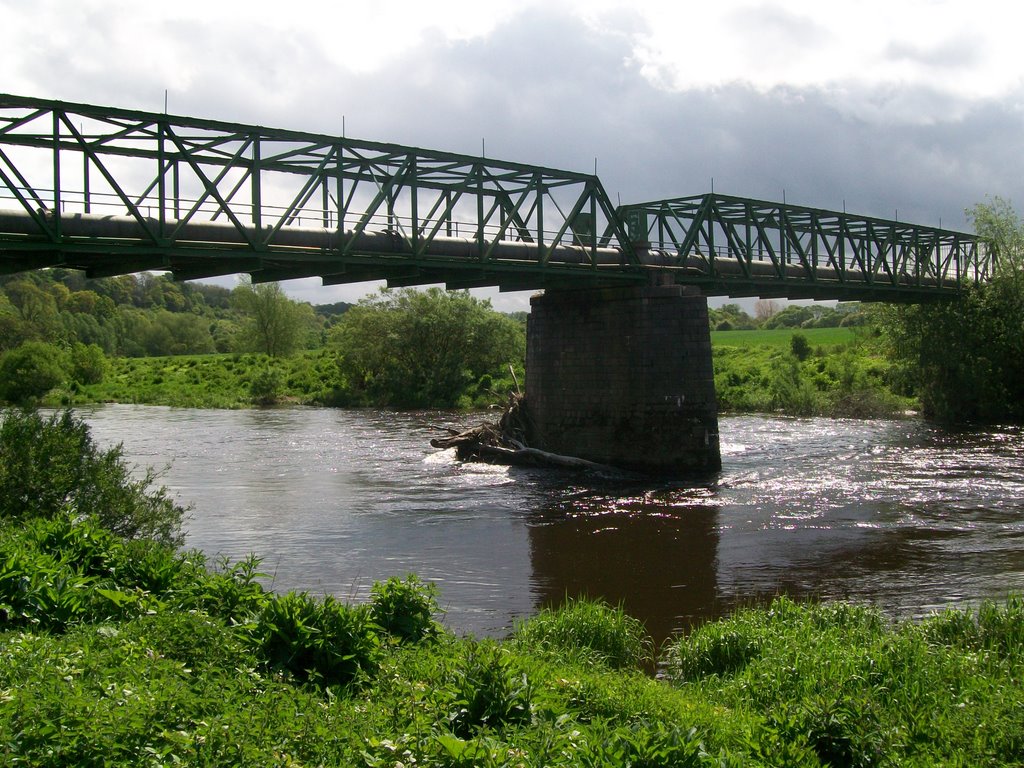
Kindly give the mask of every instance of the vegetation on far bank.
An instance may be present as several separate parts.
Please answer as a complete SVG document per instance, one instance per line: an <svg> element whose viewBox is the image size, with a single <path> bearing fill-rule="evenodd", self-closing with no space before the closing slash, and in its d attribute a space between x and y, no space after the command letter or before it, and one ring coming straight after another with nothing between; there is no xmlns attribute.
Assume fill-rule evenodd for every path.
<svg viewBox="0 0 1024 768"><path fill-rule="evenodd" d="M655 650L639 622L615 607L582 600L536 614L501 639L458 637L440 623L437 588L410 575L377 584L363 604L298 593L274 594L262 588L256 559L218 564L139 530L111 533L121 514L133 519L163 492L128 482L119 457L98 451L72 414L2 413L0 464L37 477L53 469L68 481L48 504L37 504L30 488L0 510L0 754L6 765L59 766L281 765L442 766L1011 766L1024 762L1024 601L1014 597L970 611L947 611L918 622L893 622L873 608L842 603L800 605L786 598L712 622ZM93 486L112 488L126 484L123 496L132 500L112 514ZM172 534L183 510L156 504ZM658 679L646 673L655 654L660 661Z"/></svg>
<svg viewBox="0 0 1024 768"><path fill-rule="evenodd" d="M831 329L738 331L714 332L712 342L716 393L720 410L728 412L777 412L800 416L824 415L851 418L895 417L917 407L917 401L910 394L895 387L894 366L883 350L877 332L867 329Z"/></svg>
<svg viewBox="0 0 1024 768"><path fill-rule="evenodd" d="M919 397L925 416L944 423L977 423L1024 422L1024 223L1008 202L996 197L967 210L977 232L995 249L996 273L990 281L966 286L959 300L905 307L879 307L879 321L886 329L890 355L899 367L899 378Z"/></svg>

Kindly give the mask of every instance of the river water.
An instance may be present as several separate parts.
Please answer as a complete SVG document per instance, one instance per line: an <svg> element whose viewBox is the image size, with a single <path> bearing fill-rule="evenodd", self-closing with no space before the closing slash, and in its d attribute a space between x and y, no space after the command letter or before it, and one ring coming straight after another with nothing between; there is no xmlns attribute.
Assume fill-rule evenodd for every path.
<svg viewBox="0 0 1024 768"><path fill-rule="evenodd" d="M950 433L917 421L845 421L754 416L721 417L723 472L705 483L647 483L539 470L464 464L428 445L439 424L465 424L479 418L460 414L314 409L217 411L111 405L80 409L100 446L122 443L129 463L163 469L162 484L191 506L187 545L235 560L254 552L262 557L267 586L363 600L374 581L411 572L439 584L447 625L457 632L501 636L518 619L569 595L601 596L643 620L656 640L781 592L799 597L840 598L872 603L894 616L920 616L945 606L963 606L1024 591L1024 429Z"/></svg>

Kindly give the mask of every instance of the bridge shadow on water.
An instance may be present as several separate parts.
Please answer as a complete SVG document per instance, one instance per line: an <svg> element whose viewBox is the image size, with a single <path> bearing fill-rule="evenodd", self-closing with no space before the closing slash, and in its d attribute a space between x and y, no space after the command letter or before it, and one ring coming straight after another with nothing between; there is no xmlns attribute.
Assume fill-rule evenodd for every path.
<svg viewBox="0 0 1024 768"><path fill-rule="evenodd" d="M718 504L710 487L684 488L668 492L618 488L573 491L533 512L527 521L532 572L531 585L537 608L557 606L568 597L600 598L613 605L621 604L628 613L644 621L648 632L659 646L670 635L682 632L718 613L717 558L719 535Z"/></svg>

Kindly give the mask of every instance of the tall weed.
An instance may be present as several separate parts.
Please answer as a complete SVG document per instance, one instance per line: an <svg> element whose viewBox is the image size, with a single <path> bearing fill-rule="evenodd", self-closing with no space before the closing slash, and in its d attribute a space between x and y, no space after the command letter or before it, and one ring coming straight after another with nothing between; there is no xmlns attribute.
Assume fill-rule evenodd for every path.
<svg viewBox="0 0 1024 768"><path fill-rule="evenodd" d="M437 601L438 589L435 584L421 581L415 574L408 574L404 580L393 576L386 581L374 584L371 590L371 615L374 622L390 635L402 642L414 642L436 635L440 628L433 616L439 612Z"/></svg>
<svg viewBox="0 0 1024 768"><path fill-rule="evenodd" d="M570 599L561 607L554 610L546 609L520 624L515 630L514 639L520 646L546 650L571 657L585 654L614 668L640 668L652 659L653 645L641 621L630 616L620 607L612 607L600 601Z"/></svg>
<svg viewBox="0 0 1024 768"><path fill-rule="evenodd" d="M318 600L305 593L290 592L268 600L250 628L252 641L261 656L271 667L286 670L300 680L326 685L349 685L360 675L371 672L379 661L379 641L372 629L369 609L365 606L346 606L328 596Z"/></svg>

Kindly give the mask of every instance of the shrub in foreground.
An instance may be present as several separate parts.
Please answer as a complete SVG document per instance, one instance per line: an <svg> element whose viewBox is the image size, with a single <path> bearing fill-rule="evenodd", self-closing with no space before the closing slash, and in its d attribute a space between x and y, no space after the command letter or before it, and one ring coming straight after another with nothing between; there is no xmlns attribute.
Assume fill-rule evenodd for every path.
<svg viewBox="0 0 1024 768"><path fill-rule="evenodd" d="M345 605L328 596L318 600L305 593L292 592L269 599L252 627L252 638L259 655L273 667L285 670L300 680L326 685L346 685L355 681L360 674L371 672L378 662L380 644L371 624L369 607Z"/></svg>
<svg viewBox="0 0 1024 768"><path fill-rule="evenodd" d="M23 520L35 517L53 518L69 507L79 514L93 517L113 533L128 538L148 538L172 545L180 545L185 538L181 528L186 510L171 499L163 487L153 487L157 476L152 469L146 470L138 480L124 460L121 446L102 451L93 443L88 425L67 410L45 417L32 410L7 409L0 416L0 519Z"/></svg>

